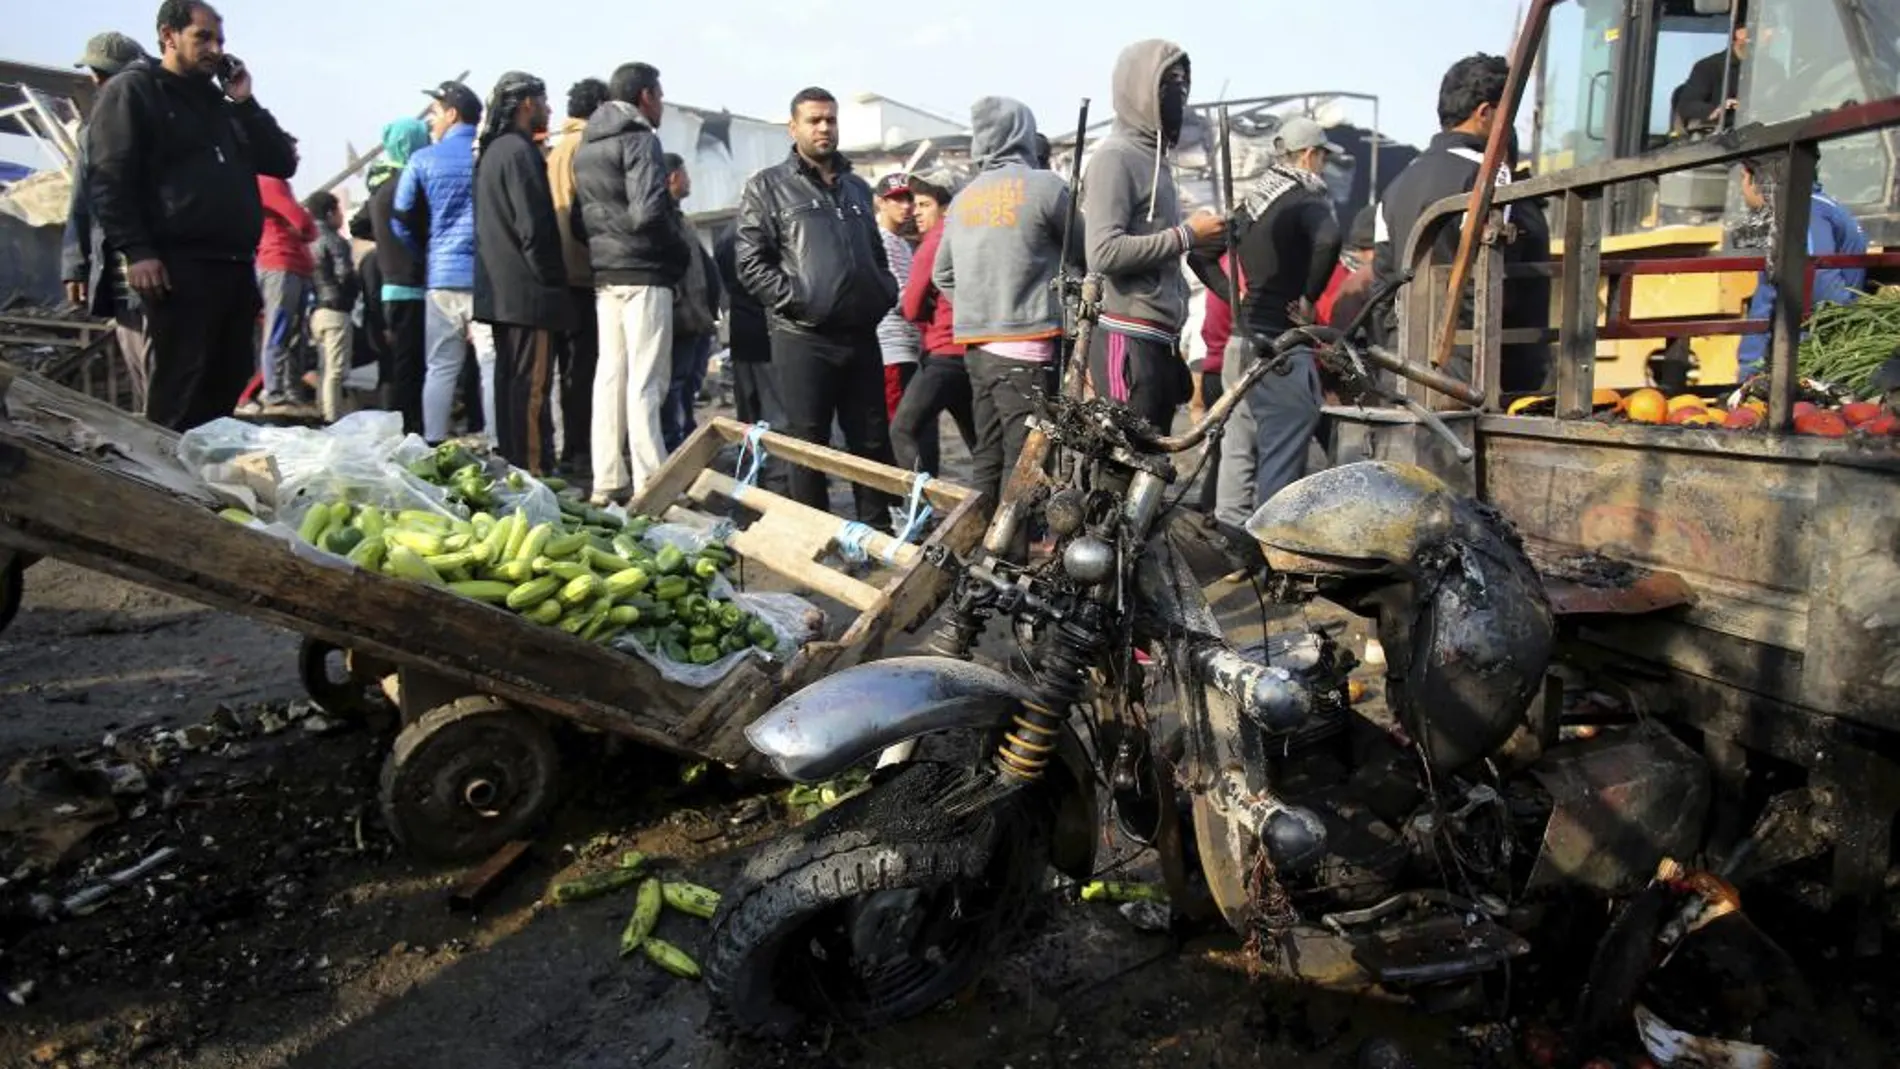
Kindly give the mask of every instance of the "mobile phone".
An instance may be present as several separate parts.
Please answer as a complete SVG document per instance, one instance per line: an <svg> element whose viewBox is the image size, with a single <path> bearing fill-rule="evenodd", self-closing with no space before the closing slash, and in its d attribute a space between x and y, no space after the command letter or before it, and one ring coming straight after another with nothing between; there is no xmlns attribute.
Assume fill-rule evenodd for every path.
<svg viewBox="0 0 1900 1069"><path fill-rule="evenodd" d="M244 70L244 63L232 54L224 52L219 59L218 78L223 83L228 84L240 77Z"/></svg>

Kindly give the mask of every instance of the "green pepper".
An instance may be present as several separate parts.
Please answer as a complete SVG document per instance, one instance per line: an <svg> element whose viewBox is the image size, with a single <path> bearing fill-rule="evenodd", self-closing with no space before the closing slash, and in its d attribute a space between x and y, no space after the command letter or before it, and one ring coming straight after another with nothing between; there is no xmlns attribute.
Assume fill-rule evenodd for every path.
<svg viewBox="0 0 1900 1069"><path fill-rule="evenodd" d="M446 442L436 448L434 458L438 471L445 473L451 473L472 465L480 468L481 464L480 459L459 443Z"/></svg>
<svg viewBox="0 0 1900 1069"><path fill-rule="evenodd" d="M642 537L653 524L652 518L642 515L637 515L630 518L626 523L624 527L625 532L636 538Z"/></svg>
<svg viewBox="0 0 1900 1069"><path fill-rule="evenodd" d="M684 554L677 546L668 545L661 548L656 555L655 560L656 569L663 575L670 576L677 576L684 570L686 562Z"/></svg>
<svg viewBox="0 0 1900 1069"><path fill-rule="evenodd" d="M681 664L692 663L686 648L678 642L669 639L661 641L660 648L661 655L667 659Z"/></svg>
<svg viewBox="0 0 1900 1069"><path fill-rule="evenodd" d="M657 602L650 607L640 606L643 621L651 622L658 626L675 622L675 613L669 604L662 602Z"/></svg>
<svg viewBox="0 0 1900 1069"><path fill-rule="evenodd" d="M756 647L769 652L776 648L778 641L777 633L763 621L755 618L747 627L747 636Z"/></svg>
<svg viewBox="0 0 1900 1069"><path fill-rule="evenodd" d="M728 631L720 640L719 645L722 655L737 653L747 649L750 644L749 640L743 632L737 631Z"/></svg>
<svg viewBox="0 0 1900 1069"><path fill-rule="evenodd" d="M710 624L700 624L689 628L688 634L693 643L715 643L720 638L721 632L717 626Z"/></svg>
<svg viewBox="0 0 1900 1069"><path fill-rule="evenodd" d="M735 559L730 551L721 546L709 544L699 551L699 558L703 560L709 560L722 567L729 566Z"/></svg>
<svg viewBox="0 0 1900 1069"><path fill-rule="evenodd" d="M668 575L659 579L652 587L654 595L658 600L668 602L678 600L688 594L689 584L685 578L674 575Z"/></svg>
<svg viewBox="0 0 1900 1069"><path fill-rule="evenodd" d="M635 630L630 634L633 640L644 649L653 650L658 640L658 627L643 627Z"/></svg>
<svg viewBox="0 0 1900 1069"><path fill-rule="evenodd" d="M692 663L698 665L709 665L717 661L720 656L718 646L711 644L694 644L689 651L689 656Z"/></svg>
<svg viewBox="0 0 1900 1069"><path fill-rule="evenodd" d="M746 621L747 614L738 604L731 602L726 602L718 605L719 623L728 630L742 627Z"/></svg>
<svg viewBox="0 0 1900 1069"><path fill-rule="evenodd" d="M710 580L718 577L720 573L720 566L710 559L702 558L695 561L693 565L693 571L696 576L705 580Z"/></svg>

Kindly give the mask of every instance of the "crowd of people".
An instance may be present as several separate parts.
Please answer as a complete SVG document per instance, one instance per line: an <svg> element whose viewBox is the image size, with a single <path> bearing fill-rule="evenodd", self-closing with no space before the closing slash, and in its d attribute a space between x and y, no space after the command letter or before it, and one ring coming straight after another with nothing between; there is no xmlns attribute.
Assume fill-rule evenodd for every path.
<svg viewBox="0 0 1900 1069"><path fill-rule="evenodd" d="M707 250L682 209L693 188L686 161L663 150L661 71L638 61L572 85L558 131L540 78L511 70L484 99L459 81L433 88L425 118L389 122L362 209L349 224L329 191L293 198L298 146L252 96L250 71L223 50L223 21L203 0L164 0L155 58L119 33L94 37L81 61L103 85L83 142L67 276L74 298L115 319L149 419L181 430L233 412L255 377L260 407L283 403L303 386L293 348L305 336L320 359L311 380L326 419L340 414L343 374L356 363L377 362L383 404L430 443L479 427L511 463L540 474L563 468L589 479L596 503L636 495L695 426L694 407L723 315L738 417L867 457L934 474L943 460L937 429L948 412L973 457L973 483L995 502L1040 396L1056 388L1065 329L1062 271L1101 275L1104 293L1087 363L1091 389L1163 427L1234 386L1254 359L1255 343L1302 323L1349 319L1378 276L1396 273L1392 244L1422 207L1471 187L1507 81L1505 60L1480 54L1454 64L1440 87L1440 137L1387 189L1383 208L1342 227L1322 173L1341 150L1313 120L1293 117L1277 130L1275 161L1228 213L1184 212L1169 162L1185 123L1193 68L1180 46L1154 39L1126 47L1113 66L1114 128L1093 150L1079 194L1049 166L1050 145L1021 101L986 95L971 107L971 165L864 180L838 148L838 101L815 86L790 98L788 156L747 180L734 224ZM1308 353L1254 387L1229 428L1203 507L1232 524L1304 471L1327 387ZM767 483L816 508L830 509L821 473L766 469ZM1509 259L1547 259L1547 228L1521 205ZM1197 367L1186 358L1191 275L1207 284ZM859 486L856 518L878 528L891 524L890 496ZM1542 376L1536 353L1507 359L1507 375ZM355 257L345 233L370 247Z"/></svg>

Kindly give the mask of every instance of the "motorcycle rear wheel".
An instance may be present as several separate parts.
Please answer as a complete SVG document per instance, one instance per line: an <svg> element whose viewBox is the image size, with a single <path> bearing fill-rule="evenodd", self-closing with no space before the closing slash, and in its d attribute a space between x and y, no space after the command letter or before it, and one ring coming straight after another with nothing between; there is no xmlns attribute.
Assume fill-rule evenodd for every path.
<svg viewBox="0 0 1900 1069"><path fill-rule="evenodd" d="M809 1019L861 1030L876 1028L926 1012L972 984L1017 929L1048 869L1049 818L1031 794L1019 794L966 821L952 822L930 803L967 773L958 766L918 763L901 767L889 779L810 822L755 859L722 901L703 968L714 1006L740 1034L781 1037Z"/></svg>

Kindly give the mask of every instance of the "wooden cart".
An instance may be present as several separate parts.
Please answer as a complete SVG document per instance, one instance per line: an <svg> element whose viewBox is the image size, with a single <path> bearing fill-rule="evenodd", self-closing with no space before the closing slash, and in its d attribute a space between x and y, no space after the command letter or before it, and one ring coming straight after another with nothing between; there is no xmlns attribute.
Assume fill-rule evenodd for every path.
<svg viewBox="0 0 1900 1069"><path fill-rule="evenodd" d="M850 618L780 663L748 658L716 685L698 690L667 681L647 662L438 589L370 572L217 516L220 501L175 459L176 435L85 396L0 363L0 550L54 557L308 635L305 668L320 673L322 650L344 650L357 684L387 677L404 725L384 766L381 799L392 830L412 851L438 858L480 857L535 825L553 805L559 763L547 720L557 718L700 759L752 767L743 728L782 697L832 671L877 656L893 629L913 627L931 614L948 590L947 573L927 561L934 547L968 553L982 534L977 493L942 482L929 482L923 495L940 519L920 547L873 535L861 578L817 563L843 525L842 519L754 486L735 495L735 481L713 467L721 451L746 439L746 426L717 418L687 441L632 507L677 522L711 524L726 516L738 525L729 542L749 578L762 570L785 581L776 586L844 606ZM908 472L768 433L761 445L775 459L903 497L913 486Z"/></svg>

